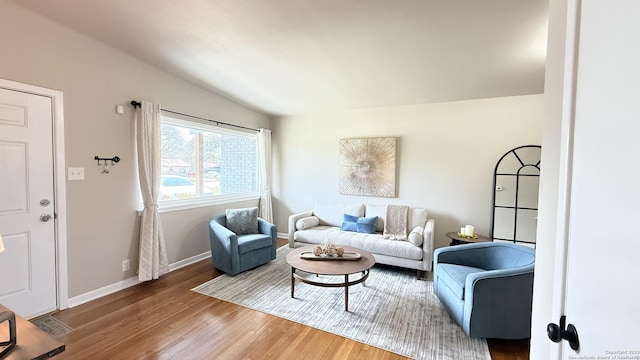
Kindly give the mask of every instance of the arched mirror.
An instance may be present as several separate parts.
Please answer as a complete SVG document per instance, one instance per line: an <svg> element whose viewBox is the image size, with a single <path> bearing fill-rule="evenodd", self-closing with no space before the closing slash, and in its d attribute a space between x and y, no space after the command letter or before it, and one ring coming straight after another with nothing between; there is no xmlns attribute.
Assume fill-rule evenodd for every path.
<svg viewBox="0 0 640 360"><path fill-rule="evenodd" d="M493 202L493 210L491 228L491 237L493 241L507 241L535 247L536 239L539 183L540 169L541 145L524 145L510 150L501 157L496 165L494 173Z"/></svg>

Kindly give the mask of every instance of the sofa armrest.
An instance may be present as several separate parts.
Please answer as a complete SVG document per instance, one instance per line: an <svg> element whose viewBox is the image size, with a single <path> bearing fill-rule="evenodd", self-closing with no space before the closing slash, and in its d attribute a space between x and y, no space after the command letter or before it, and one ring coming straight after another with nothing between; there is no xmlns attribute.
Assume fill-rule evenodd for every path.
<svg viewBox="0 0 640 360"><path fill-rule="evenodd" d="M434 248L435 219L427 219L424 227L423 236L423 242L422 246L423 250L423 259L428 262L426 271L432 270L432 263Z"/></svg>
<svg viewBox="0 0 640 360"><path fill-rule="evenodd" d="M211 218L209 224L210 243L213 263L220 268L232 272L237 271L236 267L238 266L239 258L238 244L237 235L226 227L226 217L223 215Z"/></svg>
<svg viewBox="0 0 640 360"><path fill-rule="evenodd" d="M423 234L423 249L431 255L434 250L434 243L435 223L435 219L427 219L424 229Z"/></svg>
<svg viewBox="0 0 640 360"><path fill-rule="evenodd" d="M226 218L222 217L215 217L210 219L209 227L210 229L210 239L217 249L218 248L228 254L231 254L231 248L237 248L237 238L236 234L224 226L223 223L226 222Z"/></svg>
<svg viewBox="0 0 640 360"><path fill-rule="evenodd" d="M299 219L313 215L313 210L308 210L310 211L306 211L290 215L289 217L288 224L289 247L293 248L294 246L294 234L296 230L296 223Z"/></svg>
<svg viewBox="0 0 640 360"><path fill-rule="evenodd" d="M260 234L263 234L271 236L274 240L274 242L277 237L277 230L275 225L261 218L258 218L258 229Z"/></svg>
<svg viewBox="0 0 640 360"><path fill-rule="evenodd" d="M276 258L277 240L277 230L276 225L269 222L261 218L258 218L259 233L264 234L270 236L272 241L271 250L271 258L274 259Z"/></svg>

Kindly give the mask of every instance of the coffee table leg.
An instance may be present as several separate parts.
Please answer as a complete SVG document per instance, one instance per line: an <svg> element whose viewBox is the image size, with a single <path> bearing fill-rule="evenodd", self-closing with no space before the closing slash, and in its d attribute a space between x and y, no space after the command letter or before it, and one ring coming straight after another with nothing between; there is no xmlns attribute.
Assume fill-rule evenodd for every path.
<svg viewBox="0 0 640 360"><path fill-rule="evenodd" d="M295 279L294 275L295 271L295 268L292 267L291 274L291 298L294 298L294 293Z"/></svg>
<svg viewBox="0 0 640 360"><path fill-rule="evenodd" d="M348 311L348 279L349 275L347 274L345 274L345 311Z"/></svg>

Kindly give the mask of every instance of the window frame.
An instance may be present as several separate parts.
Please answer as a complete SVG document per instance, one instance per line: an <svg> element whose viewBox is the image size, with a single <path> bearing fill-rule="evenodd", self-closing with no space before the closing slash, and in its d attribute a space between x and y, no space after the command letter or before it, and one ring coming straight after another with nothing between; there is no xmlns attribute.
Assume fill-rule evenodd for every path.
<svg viewBox="0 0 640 360"><path fill-rule="evenodd" d="M245 137L256 141L256 191L233 194L223 195L218 195L185 199L158 201L158 207L159 213L161 213L198 208L251 200L256 200L260 198L260 194L258 189L259 179L259 161L257 133L252 131L241 131L227 128L194 120L188 120L163 114L161 116L161 125L171 125L190 128L197 130L212 132L224 135Z"/></svg>

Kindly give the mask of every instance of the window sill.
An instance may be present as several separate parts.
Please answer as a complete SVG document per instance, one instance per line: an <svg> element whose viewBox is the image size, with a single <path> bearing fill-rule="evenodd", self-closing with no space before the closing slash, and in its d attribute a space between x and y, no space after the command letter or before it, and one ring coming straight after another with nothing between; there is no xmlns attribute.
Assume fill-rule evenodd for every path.
<svg viewBox="0 0 640 360"><path fill-rule="evenodd" d="M159 213L165 213L192 209L219 205L223 205L237 202L255 200L259 199L260 195L257 193L250 193L246 194L217 196L205 198L173 201L164 202L159 204ZM139 216L142 214L142 208L137 211Z"/></svg>

